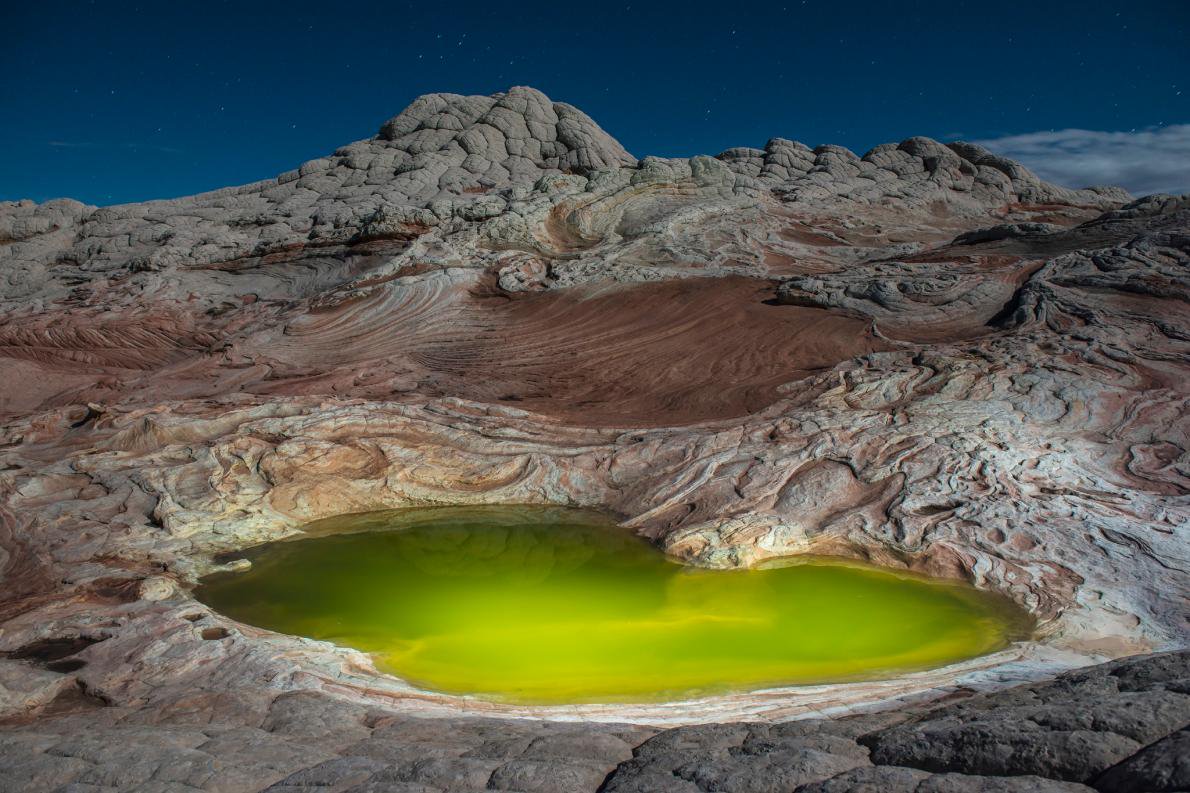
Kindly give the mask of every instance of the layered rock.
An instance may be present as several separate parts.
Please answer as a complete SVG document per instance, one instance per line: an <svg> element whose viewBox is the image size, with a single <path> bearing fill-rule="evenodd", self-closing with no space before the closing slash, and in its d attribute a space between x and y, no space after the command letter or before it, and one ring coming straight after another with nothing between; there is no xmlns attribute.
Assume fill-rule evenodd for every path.
<svg viewBox="0 0 1190 793"><path fill-rule="evenodd" d="M804 719L1035 679L1107 657L1187 645L1187 376L1190 203L1186 197L1131 198L1115 188L1063 190L976 146L914 138L857 155L835 146L807 147L784 139L689 159L634 158L582 112L523 87L491 97L427 96L382 126L380 133L269 181L171 201L96 208L69 201L0 204L0 357L4 371L0 457L0 711L26 726L63 710L110 724L152 712L233 728L254 727L281 697L315 695L401 718L469 713L652 723ZM310 519L377 507L516 502L600 507L690 564L736 567L791 553L833 553L963 579L1008 595L1040 620L1036 639L984 660L888 681L760 692L668 706L521 710L422 692L379 674L357 652L237 625L196 605L188 593L197 578L250 544L291 535ZM1025 772L916 765L897 754L874 771L860 761L876 743L840 751L822 788L935 790L938 774L982 775ZM1124 736L1135 772L1169 776L1177 726L1163 740ZM935 732L886 738L885 747L952 740ZM509 770L505 789L534 789L537 770ZM709 770L682 789L712 790L728 784ZM620 760L609 754L583 772L593 779Z"/></svg>

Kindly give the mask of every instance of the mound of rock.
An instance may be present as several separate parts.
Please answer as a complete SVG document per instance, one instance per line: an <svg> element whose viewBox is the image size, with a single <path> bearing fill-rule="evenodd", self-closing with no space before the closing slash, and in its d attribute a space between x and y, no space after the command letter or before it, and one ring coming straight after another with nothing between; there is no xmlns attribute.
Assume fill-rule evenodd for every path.
<svg viewBox="0 0 1190 793"><path fill-rule="evenodd" d="M267 181L172 200L96 208L68 200L0 203L0 778L27 790L508 790L512 791L1171 790L1185 787L1185 653L1058 674L1121 657L1187 647L1190 501L1190 198L1128 195L1117 188L1062 189L975 145L914 138L858 153L779 138L709 156L637 159L581 111L524 87L487 97L426 95L364 139ZM449 697L379 674L358 651L239 625L194 602L194 583L248 546L297 534L306 522L342 513L423 504L545 503L604 509L684 563L729 568L799 553L838 555L970 582L1009 597L1038 621L1036 636L990 657L887 680L731 694L683 703L532 708Z"/></svg>

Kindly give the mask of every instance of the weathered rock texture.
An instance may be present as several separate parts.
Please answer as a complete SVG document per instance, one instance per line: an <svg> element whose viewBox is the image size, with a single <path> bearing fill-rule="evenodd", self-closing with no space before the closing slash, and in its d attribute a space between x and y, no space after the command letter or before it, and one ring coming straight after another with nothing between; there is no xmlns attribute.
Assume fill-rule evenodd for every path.
<svg viewBox="0 0 1190 793"><path fill-rule="evenodd" d="M527 793L841 793L1130 793L1186 790L1190 781L1185 745L1190 715L1190 652L1133 658L1068 674L1051 682L961 699L953 704L837 719L807 719L776 724L743 722L682 727L665 731L625 725L475 718L416 718L313 691L262 694L218 706L219 721L210 707L152 711L87 700L87 692L77 691L52 709L0 726L0 789L8 791L268 791L272 793L476 793L487 790Z"/></svg>
<svg viewBox="0 0 1190 793"><path fill-rule="evenodd" d="M774 725L738 723L679 728L662 732L636 748L633 759L619 765L602 790L608 793L737 793L862 791L901 793L1000 791L1045 793L1067 791L1148 791L1185 789L1190 783L1190 766L1177 753L1190 719L1190 653L1181 652L1116 662L1064 675L1053 681L971 698L935 710L879 714L828 721L806 720Z"/></svg>
<svg viewBox="0 0 1190 793"><path fill-rule="evenodd" d="M785 139L690 159L634 158L582 112L523 87L493 97L425 96L366 139L272 180L182 199L96 209L70 201L0 203L0 707L4 762L27 768L28 789L257 789L273 782L348 790L591 790L634 746L629 728L472 720L466 714L662 724L834 715L1039 679L1107 657L1187 646L1190 197L1154 196L1135 201L1117 188L1061 189L976 146L914 138L857 155L833 145L812 149ZM967 580L1010 596L1039 619L1038 638L986 659L889 681L779 690L653 707L510 708L418 691L380 674L357 652L230 623L188 596L195 579L249 544L290 535L309 519L408 504L562 503L604 509L691 564L730 566L803 551L845 555ZM772 771L701 765L672 790L750 790L734 778L772 779L771 789L1066 790L1176 784L1185 723L1161 716L1154 729L1117 732L1111 717L1077 728L1078 714L1040 716L1021 703L1015 716L988 721L973 704L927 724L847 736L829 726L802 740L796 728L728 728L716 750ZM419 729L506 741L465 763L470 737L445 753L396 759L340 752L339 743L401 724L392 743L414 753ZM309 700L327 714L302 716L297 744L267 726L278 708ZM529 745L591 736L564 771ZM1182 707L1168 688L1120 690L1157 714ZM178 757L137 765L136 740ZM977 757L969 747L1000 735L1010 749ZM1036 747L1034 761L996 766L1024 746ZM630 763L607 783L635 791ZM979 779L1009 773L1016 788Z"/></svg>

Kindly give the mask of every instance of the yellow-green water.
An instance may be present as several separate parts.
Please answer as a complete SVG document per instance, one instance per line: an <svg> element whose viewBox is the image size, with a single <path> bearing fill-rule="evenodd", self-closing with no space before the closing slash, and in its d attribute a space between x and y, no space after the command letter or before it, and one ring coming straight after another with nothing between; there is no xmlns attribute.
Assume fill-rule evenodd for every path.
<svg viewBox="0 0 1190 793"><path fill-rule="evenodd" d="M1003 599L967 587L823 558L748 570L703 570L676 564L645 542L598 516L575 510L510 507L403 510L341 517L309 525L305 538L262 546L247 554L254 564L247 572L217 574L204 579L196 595L216 610L252 625L329 641L372 653L378 666L422 688L521 703L556 703L653 701L782 685L879 678L997 651L1029 629L1026 619Z"/></svg>

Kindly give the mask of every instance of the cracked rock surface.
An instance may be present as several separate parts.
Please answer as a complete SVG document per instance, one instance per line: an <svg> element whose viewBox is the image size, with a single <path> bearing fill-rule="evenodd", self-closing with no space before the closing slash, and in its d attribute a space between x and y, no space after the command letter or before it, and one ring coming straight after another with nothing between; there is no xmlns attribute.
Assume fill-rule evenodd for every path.
<svg viewBox="0 0 1190 793"><path fill-rule="evenodd" d="M1190 781L1184 742L1190 720L1190 652L1136 658L1081 670L1050 682L962 699L955 704L831 720L813 719L774 724L742 722L681 727L662 731L625 725L496 719L403 717L315 692L290 692L243 708L233 726L198 710L155 713L102 705L0 726L0 789L16 791L197 791L468 793L489 790L529 793L762 793L856 791L879 793L1069 793L1185 790Z"/></svg>
<svg viewBox="0 0 1190 793"><path fill-rule="evenodd" d="M1184 649L1188 642L1190 196L1131 197L1117 188L1062 189L975 145L912 138L859 155L837 146L808 147L782 138L709 156L637 159L581 111L526 87L487 97L426 95L367 138L270 180L180 199L98 208L68 200L0 202L0 763L19 790L597 790L1172 790L1186 787L1184 654L1094 668L1106 659ZM965 581L1007 595L1038 620L1035 638L984 658L886 680L744 692L682 703L517 707L426 692L376 671L363 653L232 622L192 600L193 584L249 546L297 534L312 519L404 505L554 504L602 509L687 564L731 568L799 552L838 555Z"/></svg>

